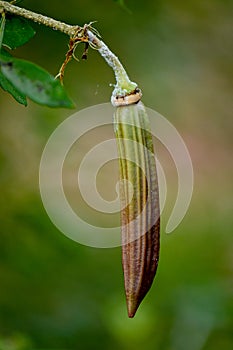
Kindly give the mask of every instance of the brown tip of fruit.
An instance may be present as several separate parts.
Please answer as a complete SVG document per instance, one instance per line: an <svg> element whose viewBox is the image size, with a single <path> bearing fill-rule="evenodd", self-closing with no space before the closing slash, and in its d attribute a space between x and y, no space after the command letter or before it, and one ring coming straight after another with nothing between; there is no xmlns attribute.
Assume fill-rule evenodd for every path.
<svg viewBox="0 0 233 350"><path fill-rule="evenodd" d="M133 318L135 315L140 303L137 302L137 300L127 300L127 304L128 316L129 318Z"/></svg>

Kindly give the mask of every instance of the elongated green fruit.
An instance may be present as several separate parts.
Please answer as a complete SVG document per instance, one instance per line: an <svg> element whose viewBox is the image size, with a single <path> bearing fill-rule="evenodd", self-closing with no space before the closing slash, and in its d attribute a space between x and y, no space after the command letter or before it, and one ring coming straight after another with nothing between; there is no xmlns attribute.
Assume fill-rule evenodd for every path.
<svg viewBox="0 0 233 350"><path fill-rule="evenodd" d="M160 220L158 182L151 134L149 120L143 103L139 101L141 96L140 90L136 89L132 94L127 97L130 104L126 103L126 96L119 96L112 99L113 104L117 107L114 116L114 125L118 148L121 186L120 192L121 202L121 220L122 242L122 258L126 298L129 317L134 317L138 307L150 288L152 284L157 268L159 256L159 242Z"/></svg>

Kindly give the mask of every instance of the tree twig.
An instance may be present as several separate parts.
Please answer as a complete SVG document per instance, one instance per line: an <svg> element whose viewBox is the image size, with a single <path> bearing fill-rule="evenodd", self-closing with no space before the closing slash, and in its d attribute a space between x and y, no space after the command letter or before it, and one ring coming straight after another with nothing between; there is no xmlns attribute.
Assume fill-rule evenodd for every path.
<svg viewBox="0 0 233 350"><path fill-rule="evenodd" d="M23 8L14 5L8 2L4 1L0 1L0 8L2 8L7 12L16 15L20 16L33 21L37 23L42 24L51 28L55 30L57 30L66 34L70 36L73 36L79 27L80 26L77 26L69 25L65 23L46 16L39 14Z"/></svg>
<svg viewBox="0 0 233 350"><path fill-rule="evenodd" d="M49 27L53 29L61 32L67 34L70 38L85 42L89 42L91 47L93 47L98 50L101 55L107 63L114 71L117 83L113 92L112 98L115 98L117 96L123 97L128 95L134 92L137 87L137 83L131 82L124 68L119 60L117 56L115 56L103 41L99 39L96 33L91 24L87 24L82 27L78 25L70 25L60 21L54 19L31 11L14 5L8 2L4 1L0 1L0 13L2 9L4 12L20 16L35 22Z"/></svg>

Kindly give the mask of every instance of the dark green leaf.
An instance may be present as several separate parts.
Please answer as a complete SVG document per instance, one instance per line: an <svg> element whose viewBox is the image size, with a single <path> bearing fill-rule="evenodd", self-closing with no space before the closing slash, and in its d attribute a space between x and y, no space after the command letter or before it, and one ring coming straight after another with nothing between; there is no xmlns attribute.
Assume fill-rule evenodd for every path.
<svg viewBox="0 0 233 350"><path fill-rule="evenodd" d="M9 93L14 97L16 101L26 106L27 106L27 102L25 94L21 93L0 71L0 87L4 90ZM11 56L6 50L2 49L1 51L1 55L7 58L11 57Z"/></svg>
<svg viewBox="0 0 233 350"><path fill-rule="evenodd" d="M17 90L11 82L0 72L0 85L2 88L4 90L12 95L16 101L24 105L25 106L27 106L27 103L26 96Z"/></svg>
<svg viewBox="0 0 233 350"><path fill-rule="evenodd" d="M6 58L10 58L8 57L12 58L12 57L11 53L2 47L0 51L0 56L2 56Z"/></svg>
<svg viewBox="0 0 233 350"><path fill-rule="evenodd" d="M7 15L6 20L5 30L3 40L3 44L11 49L14 49L24 44L30 40L35 34L34 30L31 26L28 20L15 16L11 16Z"/></svg>
<svg viewBox="0 0 233 350"><path fill-rule="evenodd" d="M58 107L73 108L74 104L68 96L66 92L61 84L59 80L55 80L55 78L46 71L40 67L30 62L24 60L12 58L7 58L1 55L0 60L1 69L3 74L19 91L27 96L32 100L37 103L42 105L46 105L52 107Z"/></svg>

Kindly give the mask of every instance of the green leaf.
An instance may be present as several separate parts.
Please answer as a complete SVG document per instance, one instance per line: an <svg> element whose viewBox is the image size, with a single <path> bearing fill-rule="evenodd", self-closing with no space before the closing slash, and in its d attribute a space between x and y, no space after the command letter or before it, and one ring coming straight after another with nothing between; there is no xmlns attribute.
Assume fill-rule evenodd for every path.
<svg viewBox="0 0 233 350"><path fill-rule="evenodd" d="M34 30L26 19L15 16L7 15L6 20L5 30L3 40L3 44L11 49L14 49L24 44L30 40L35 34Z"/></svg>
<svg viewBox="0 0 233 350"><path fill-rule="evenodd" d="M3 75L1 71L0 72L0 87L7 92L11 94L16 101L24 105L25 106L27 106L27 102L25 94L22 93ZM11 56L6 50L2 49L0 54L6 58L12 57Z"/></svg>
<svg viewBox="0 0 233 350"><path fill-rule="evenodd" d="M10 58L8 57L12 58L12 57L11 53L2 47L0 50L0 56L2 56L6 58Z"/></svg>
<svg viewBox="0 0 233 350"><path fill-rule="evenodd" d="M58 107L73 108L74 104L65 91L59 80L57 80L51 75L46 71L40 67L30 62L24 60L12 58L7 58L3 56L0 56L0 62L2 74L23 94L24 94L28 97L33 101L39 104L44 105L51 107Z"/></svg>
<svg viewBox="0 0 233 350"><path fill-rule="evenodd" d="M26 96L17 90L11 82L0 72L0 85L2 88L4 90L12 95L16 101L25 106L27 106L27 103Z"/></svg>

